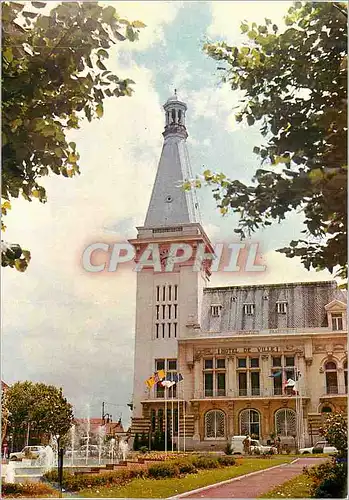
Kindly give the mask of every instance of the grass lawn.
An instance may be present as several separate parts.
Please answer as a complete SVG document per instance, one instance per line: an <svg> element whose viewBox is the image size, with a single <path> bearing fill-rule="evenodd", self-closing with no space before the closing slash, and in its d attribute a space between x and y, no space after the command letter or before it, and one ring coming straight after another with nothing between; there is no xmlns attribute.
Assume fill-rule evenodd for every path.
<svg viewBox="0 0 349 500"><path fill-rule="evenodd" d="M85 489L78 492L75 496L84 497L142 498L167 498L171 496L209 485L232 478L292 461L292 458L285 456L275 456L271 458L247 458L237 459L237 464L233 466L218 469L202 470L195 474L189 474L181 478L157 479L134 479L124 486L116 487L98 487Z"/></svg>
<svg viewBox="0 0 349 500"><path fill-rule="evenodd" d="M312 483L311 479L303 474L301 474L264 494L258 498L310 498L310 487Z"/></svg>

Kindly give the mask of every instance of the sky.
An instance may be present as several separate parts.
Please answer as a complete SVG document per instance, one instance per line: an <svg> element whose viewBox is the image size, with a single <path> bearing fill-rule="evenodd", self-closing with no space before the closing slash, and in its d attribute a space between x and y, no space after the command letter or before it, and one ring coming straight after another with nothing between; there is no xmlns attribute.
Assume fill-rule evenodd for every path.
<svg viewBox="0 0 349 500"><path fill-rule="evenodd" d="M180 99L187 103L188 147L194 176L208 169L224 172L231 178L249 183L260 162L252 150L263 142L258 127L235 123L234 118L240 95L221 83L217 63L204 54L202 47L205 40L224 40L239 45L244 41L239 29L240 21L263 22L265 16L281 26L283 16L291 2L149 1L145 2L110 2L120 14L131 20L140 19L148 26L141 31L139 41L118 43L110 52L110 68L121 77L131 78L136 82L134 96L106 100L103 119L83 123L80 130L70 134L80 153L81 175L72 179L54 176L44 179L48 200L46 204L17 199L7 220L6 240L16 242L31 250L32 260L25 274L6 268L2 271L2 379L10 384L20 380L38 381L59 386L72 404L78 417L100 417L103 400L115 420L121 416L126 426L130 421L130 412L126 405L132 400L134 331L136 290L135 273L129 269L102 275L86 273L81 266L82 251L92 242L123 240L136 236L136 227L143 225L161 150L164 121L163 104L176 88ZM214 273L209 286L250 283L271 283L287 281L313 281L331 279L329 272L306 271L297 259L289 259L274 251L300 236L302 214L293 214L282 223L255 234L252 241L258 243L268 270L263 273ZM239 242L233 232L239 219L234 215L220 216L209 188L202 188L198 193L203 226L212 241Z"/></svg>

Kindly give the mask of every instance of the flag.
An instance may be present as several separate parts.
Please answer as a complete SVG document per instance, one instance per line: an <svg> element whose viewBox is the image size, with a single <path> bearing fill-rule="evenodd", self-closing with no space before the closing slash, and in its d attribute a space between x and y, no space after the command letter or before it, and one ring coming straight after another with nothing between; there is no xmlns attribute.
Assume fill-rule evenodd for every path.
<svg viewBox="0 0 349 500"><path fill-rule="evenodd" d="M157 383L161 381L165 378L165 374L166 375L164 370L158 370L158 371L154 373L153 378L154 376L155 383Z"/></svg>
<svg viewBox="0 0 349 500"><path fill-rule="evenodd" d="M154 376L152 376L148 378L145 382L149 389L151 389L155 384L156 383L155 380Z"/></svg>
<svg viewBox="0 0 349 500"><path fill-rule="evenodd" d="M162 386L169 388L173 386L177 382L168 380L162 380L161 383Z"/></svg>
<svg viewBox="0 0 349 500"><path fill-rule="evenodd" d="M294 387L296 384L296 382L292 379L288 379L285 385L285 387Z"/></svg>
<svg viewBox="0 0 349 500"><path fill-rule="evenodd" d="M176 375L177 379L176 381L177 383L183 380L183 377L181 373L179 373Z"/></svg>
<svg viewBox="0 0 349 500"><path fill-rule="evenodd" d="M270 375L269 378L273 378L279 376L282 372L282 370L275 372Z"/></svg>

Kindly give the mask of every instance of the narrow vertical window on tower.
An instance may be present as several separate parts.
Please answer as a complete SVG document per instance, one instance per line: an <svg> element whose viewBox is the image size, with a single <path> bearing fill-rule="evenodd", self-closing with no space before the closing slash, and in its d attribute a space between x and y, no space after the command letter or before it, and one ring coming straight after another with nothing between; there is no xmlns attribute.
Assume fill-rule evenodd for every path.
<svg viewBox="0 0 349 500"><path fill-rule="evenodd" d="M168 339L177 337L178 309L178 285L157 285L155 288L155 297L154 320L154 339Z"/></svg>

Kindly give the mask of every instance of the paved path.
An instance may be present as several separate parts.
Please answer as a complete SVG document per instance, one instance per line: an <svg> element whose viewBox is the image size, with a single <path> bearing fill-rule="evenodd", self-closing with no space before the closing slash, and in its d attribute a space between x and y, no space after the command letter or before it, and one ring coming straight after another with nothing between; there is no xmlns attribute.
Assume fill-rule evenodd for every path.
<svg viewBox="0 0 349 500"><path fill-rule="evenodd" d="M228 480L218 484L209 486L179 495L176 498L256 498L260 495L265 493L277 486L302 473L304 466L312 466L317 465L323 461L323 458L300 458L289 464L284 464L260 471L255 472L239 477Z"/></svg>

